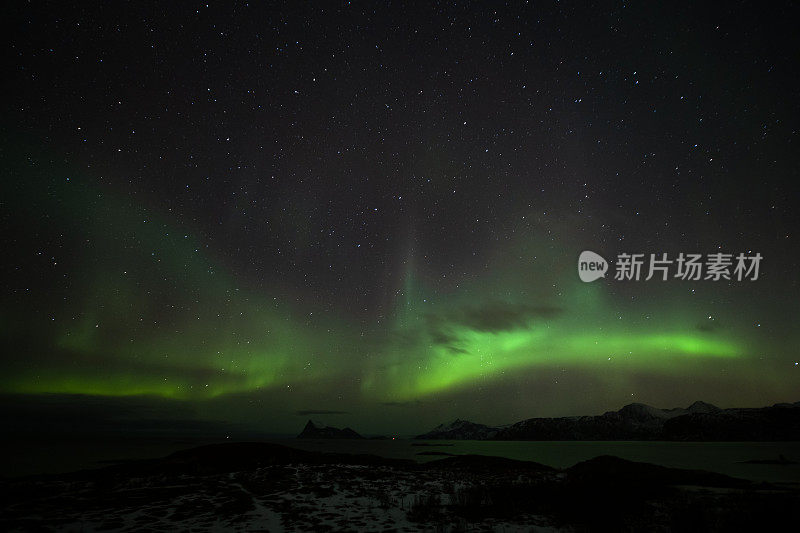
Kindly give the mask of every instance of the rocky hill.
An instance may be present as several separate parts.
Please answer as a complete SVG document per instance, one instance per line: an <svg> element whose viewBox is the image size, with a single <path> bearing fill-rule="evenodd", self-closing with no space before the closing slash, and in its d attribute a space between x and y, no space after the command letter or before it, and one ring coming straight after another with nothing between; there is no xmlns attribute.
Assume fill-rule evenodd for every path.
<svg viewBox="0 0 800 533"><path fill-rule="evenodd" d="M364 437L348 427L341 429L325 425L325 424L308 420L307 424L297 438L335 439L363 439Z"/></svg>

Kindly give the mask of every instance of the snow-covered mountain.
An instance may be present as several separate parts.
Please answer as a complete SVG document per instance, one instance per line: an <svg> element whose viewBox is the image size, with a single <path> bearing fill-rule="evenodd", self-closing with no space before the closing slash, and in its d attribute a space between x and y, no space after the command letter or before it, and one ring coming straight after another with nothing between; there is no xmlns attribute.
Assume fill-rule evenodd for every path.
<svg viewBox="0 0 800 533"><path fill-rule="evenodd" d="M499 430L496 428L459 419L456 419L448 424L440 424L429 432L415 437L418 439L446 439L469 440L493 440Z"/></svg>
<svg viewBox="0 0 800 533"><path fill-rule="evenodd" d="M463 420L456 420L450 424L438 426L431 431L415 437L419 439L487 440L742 440L759 441L782 440L800 440L800 402L792 404L777 404L770 407L746 409L721 409L711 404L698 401L685 408L662 409L639 403L629 404L617 411L609 411L599 416L582 416L551 418L530 418L504 427L492 427Z"/></svg>

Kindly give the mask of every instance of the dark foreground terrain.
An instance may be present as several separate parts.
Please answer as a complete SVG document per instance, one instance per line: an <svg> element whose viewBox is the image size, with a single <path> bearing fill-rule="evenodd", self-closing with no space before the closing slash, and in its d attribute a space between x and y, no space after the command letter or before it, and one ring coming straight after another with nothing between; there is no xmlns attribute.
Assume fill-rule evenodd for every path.
<svg viewBox="0 0 800 533"><path fill-rule="evenodd" d="M134 462L66 475L33 477L2 482L1 531L190 531L520 531L543 530L590 531L777 531L800 521L800 493L795 486L756 484L715 473L667 468L604 455L560 471L538 463L475 455L454 455L424 464L365 455L324 454L264 443L235 443L200 447L173 454L162 459Z"/></svg>

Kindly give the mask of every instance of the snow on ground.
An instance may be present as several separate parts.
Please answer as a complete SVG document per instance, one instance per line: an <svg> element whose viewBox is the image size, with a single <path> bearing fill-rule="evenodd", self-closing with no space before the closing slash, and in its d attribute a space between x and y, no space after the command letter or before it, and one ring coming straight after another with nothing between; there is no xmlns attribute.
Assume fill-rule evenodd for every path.
<svg viewBox="0 0 800 533"><path fill-rule="evenodd" d="M471 523L446 511L455 491L467 486L455 473L356 465L270 465L253 471L219 475L140 478L104 483L100 481L61 483L32 481L29 488L35 497L6 507L2 514L21 530L36 525L63 531L300 531L402 531L412 532L435 531L552 531L543 517L518 517L512 522L487 519Z"/></svg>

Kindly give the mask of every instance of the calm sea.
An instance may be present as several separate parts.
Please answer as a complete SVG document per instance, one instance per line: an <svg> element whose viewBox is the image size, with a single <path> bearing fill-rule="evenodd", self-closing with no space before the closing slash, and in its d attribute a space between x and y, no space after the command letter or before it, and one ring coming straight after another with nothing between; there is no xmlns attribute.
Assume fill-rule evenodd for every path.
<svg viewBox="0 0 800 533"><path fill-rule="evenodd" d="M476 454L498 456L521 460L534 461L558 468L565 468L600 455L614 455L628 460L646 462L677 468L710 470L737 477L760 481L777 481L800 482L800 442L675 442L611 441L415 441L403 440L371 441L337 441L288 439L274 441L306 450L333 451L348 453L370 453L390 457L428 461L441 458L441 456L415 455L421 452L436 451L457 454ZM776 460L781 456L798 463L790 465L746 464L748 460ZM423 442L434 446L412 446ZM452 444L452 446L438 446L442 444Z"/></svg>
<svg viewBox="0 0 800 533"><path fill-rule="evenodd" d="M365 453L424 462L441 458L436 455L417 455L423 452L442 452L454 454L480 454L534 461L558 468L565 468L600 455L614 455L625 459L652 463L670 467L709 470L737 477L759 481L800 482L800 464L746 464L750 460L776 460L781 457L800 463L800 442L693 442L589 441L585 442L567 441L415 441L402 439L394 440L305 440L286 438L264 440L306 450L348 453ZM160 457L178 450L219 441L199 439L137 439L44 442L36 441L3 443L0 476L9 477L45 473L58 473L102 466L117 461Z"/></svg>

